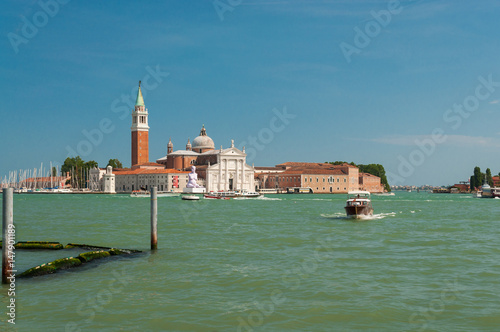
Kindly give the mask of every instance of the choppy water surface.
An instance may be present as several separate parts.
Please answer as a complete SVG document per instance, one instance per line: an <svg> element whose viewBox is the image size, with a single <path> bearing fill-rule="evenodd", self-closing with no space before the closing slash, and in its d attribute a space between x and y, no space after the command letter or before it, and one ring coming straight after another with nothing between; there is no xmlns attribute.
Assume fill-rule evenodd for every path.
<svg viewBox="0 0 500 332"><path fill-rule="evenodd" d="M149 200L121 195L15 195L14 208L17 240L36 240L83 243L145 250L144 254L134 258L119 258L58 274L17 281L17 315L15 331L49 330L62 331L340 331L498 331L500 324L500 200L474 199L470 196L404 192L392 197L372 197L376 215L369 220L353 221L344 217L345 195L267 195L265 199L182 201L178 198L158 198L159 251L149 252ZM17 266L21 271L40 263L64 256L61 252L33 252L17 250ZM3 285L1 327L10 327L6 322L7 288Z"/></svg>

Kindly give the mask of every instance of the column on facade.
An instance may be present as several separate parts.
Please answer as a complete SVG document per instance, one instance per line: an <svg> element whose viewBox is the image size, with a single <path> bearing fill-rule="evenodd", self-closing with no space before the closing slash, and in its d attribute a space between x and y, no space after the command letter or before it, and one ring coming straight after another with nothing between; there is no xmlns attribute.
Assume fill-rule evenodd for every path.
<svg viewBox="0 0 500 332"><path fill-rule="evenodd" d="M235 190L242 189L240 190L244 189L238 184L240 184L239 177L239 161L238 159L234 159L235 165L235 180L233 185Z"/></svg>
<svg viewBox="0 0 500 332"><path fill-rule="evenodd" d="M225 167L225 177L224 191L228 191L229 190L228 186L229 180L228 163L228 159L224 159Z"/></svg>
<svg viewBox="0 0 500 332"><path fill-rule="evenodd" d="M241 173L242 185L242 191L243 189L244 188L246 184L245 171L245 164L243 159L240 160L241 164L242 168L241 166L242 172L241 170L242 175Z"/></svg>
<svg viewBox="0 0 500 332"><path fill-rule="evenodd" d="M220 154L218 156L219 170L219 174L217 184L218 189L216 190L220 191L221 190L222 176L222 160Z"/></svg>

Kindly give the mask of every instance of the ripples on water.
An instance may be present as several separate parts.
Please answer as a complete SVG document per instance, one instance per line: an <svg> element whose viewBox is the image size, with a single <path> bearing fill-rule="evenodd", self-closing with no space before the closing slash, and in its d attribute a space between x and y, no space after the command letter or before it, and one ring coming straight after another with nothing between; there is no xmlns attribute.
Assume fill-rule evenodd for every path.
<svg viewBox="0 0 500 332"><path fill-rule="evenodd" d="M15 219L18 240L55 240L63 243L76 242L145 250L145 254L136 258L120 258L54 275L18 281L18 331L50 330L203 331L497 331L499 325L500 249L498 244L500 205L497 200L469 199L470 195L436 195L424 193L399 193L393 197L372 197L375 214L370 220L355 221L344 217L345 195L268 195L262 199L186 202L176 198L159 198L159 251L149 253L149 201L123 196L15 195ZM52 252L43 254L18 251L19 265L24 269L60 254ZM2 307L9 300L3 292Z"/></svg>

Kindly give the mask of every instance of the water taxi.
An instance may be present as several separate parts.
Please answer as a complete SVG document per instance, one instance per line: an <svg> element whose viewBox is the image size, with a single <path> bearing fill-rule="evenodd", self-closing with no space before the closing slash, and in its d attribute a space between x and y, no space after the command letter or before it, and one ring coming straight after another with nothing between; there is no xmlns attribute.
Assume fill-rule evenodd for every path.
<svg viewBox="0 0 500 332"><path fill-rule="evenodd" d="M204 197L206 199L220 199L227 200L231 198L229 197L235 197L233 196L225 196L225 193L221 192L216 192L218 193L213 193L205 194Z"/></svg>
<svg viewBox="0 0 500 332"><path fill-rule="evenodd" d="M373 208L371 202L370 196L370 192L366 191L352 191L348 193L348 200L347 198L345 209L347 217L355 218L358 219L364 216L373 216Z"/></svg>
<svg viewBox="0 0 500 332"><path fill-rule="evenodd" d="M248 198L252 198L259 197L261 194L257 192L241 192L237 193L236 197Z"/></svg>

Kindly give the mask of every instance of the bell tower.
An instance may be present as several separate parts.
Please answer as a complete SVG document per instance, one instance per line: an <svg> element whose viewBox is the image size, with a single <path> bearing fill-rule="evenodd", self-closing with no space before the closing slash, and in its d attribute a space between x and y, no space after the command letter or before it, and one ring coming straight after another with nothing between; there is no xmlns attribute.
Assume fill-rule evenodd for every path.
<svg viewBox="0 0 500 332"><path fill-rule="evenodd" d="M144 103L141 88L141 81L139 81L139 85L137 97L133 113L132 114L132 122L131 133L132 139L131 162L131 166L132 166L149 162L149 138L148 113Z"/></svg>

